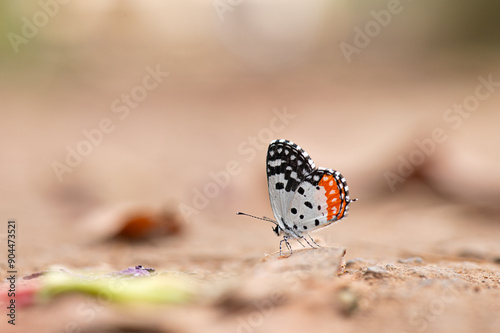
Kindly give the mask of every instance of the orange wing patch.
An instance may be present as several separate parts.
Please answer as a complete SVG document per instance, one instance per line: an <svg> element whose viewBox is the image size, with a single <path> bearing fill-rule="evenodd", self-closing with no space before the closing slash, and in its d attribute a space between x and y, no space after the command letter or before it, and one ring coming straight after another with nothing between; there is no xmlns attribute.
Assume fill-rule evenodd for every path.
<svg viewBox="0 0 500 333"><path fill-rule="evenodd" d="M340 219L344 215L345 207L341 198L341 192L345 198L345 192L344 188L339 188L335 179L332 174L325 174L321 179L317 185L324 187L325 191L326 191L325 195L327 199L327 213L328 211L327 220L330 221L336 216Z"/></svg>

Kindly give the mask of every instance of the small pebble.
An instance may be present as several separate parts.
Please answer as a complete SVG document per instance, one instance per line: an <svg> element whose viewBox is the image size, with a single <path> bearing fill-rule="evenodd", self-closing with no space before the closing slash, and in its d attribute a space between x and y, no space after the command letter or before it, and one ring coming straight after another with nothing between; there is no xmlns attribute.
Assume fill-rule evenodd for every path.
<svg viewBox="0 0 500 333"><path fill-rule="evenodd" d="M375 262L371 262L362 258L356 257L358 258L354 258L347 261L346 266L348 268L360 268L367 265L368 264L372 264Z"/></svg>
<svg viewBox="0 0 500 333"><path fill-rule="evenodd" d="M365 276L370 275L376 277L380 277L389 273L385 268L378 266L370 266L372 267L367 267L367 268L364 274Z"/></svg>
<svg viewBox="0 0 500 333"><path fill-rule="evenodd" d="M427 277L427 273L423 270L419 268L414 268L409 271L411 274L416 275L422 278L426 278Z"/></svg>
<svg viewBox="0 0 500 333"><path fill-rule="evenodd" d="M408 264L421 264L423 261L421 257L408 257L410 258L400 259L398 261L399 263Z"/></svg>
<svg viewBox="0 0 500 333"><path fill-rule="evenodd" d="M396 266L392 264L386 264L385 268L388 270L395 270L396 268Z"/></svg>

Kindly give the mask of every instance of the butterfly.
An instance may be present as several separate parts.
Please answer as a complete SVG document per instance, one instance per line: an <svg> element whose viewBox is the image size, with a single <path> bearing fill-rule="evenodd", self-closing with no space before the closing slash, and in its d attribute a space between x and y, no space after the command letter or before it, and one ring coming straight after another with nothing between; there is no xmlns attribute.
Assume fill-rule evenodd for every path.
<svg viewBox="0 0 500 333"><path fill-rule="evenodd" d="M239 215L244 215L270 222L276 225L272 230L279 236L284 235L280 243L280 256L282 252L282 242L293 253L292 248L288 240L295 239L304 247L300 240L305 240L311 248L320 247L310 236L309 232L329 225L344 218L347 214L349 204L358 199L350 199L348 186L344 177L337 171L331 169L316 167L310 156L299 145L287 140L282 139L272 141L269 145L267 153L267 174L269 198L276 221L266 217L260 218L249 214L238 212Z"/></svg>

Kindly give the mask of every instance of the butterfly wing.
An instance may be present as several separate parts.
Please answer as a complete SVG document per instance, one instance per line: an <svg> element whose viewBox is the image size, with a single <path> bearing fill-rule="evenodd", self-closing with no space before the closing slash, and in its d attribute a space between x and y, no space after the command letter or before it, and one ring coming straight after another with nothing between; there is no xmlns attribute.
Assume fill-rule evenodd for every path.
<svg viewBox="0 0 500 333"><path fill-rule="evenodd" d="M292 198L291 203L285 215L285 220L290 224L295 234L299 235L328 225L343 218L347 213L349 200L349 190L344 177L337 171L331 169L319 168L308 175L298 187Z"/></svg>
<svg viewBox="0 0 500 333"><path fill-rule="evenodd" d="M284 219L287 215L298 187L315 169L314 163L307 153L299 146L292 142L287 140L275 140L270 143L267 154L267 175L269 196L273 213L278 223L282 230L288 229L285 224Z"/></svg>

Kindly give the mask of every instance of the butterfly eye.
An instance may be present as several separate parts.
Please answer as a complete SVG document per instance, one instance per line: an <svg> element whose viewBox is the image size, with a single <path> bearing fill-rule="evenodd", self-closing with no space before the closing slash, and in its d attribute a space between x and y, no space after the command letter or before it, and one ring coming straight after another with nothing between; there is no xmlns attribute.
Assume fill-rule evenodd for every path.
<svg viewBox="0 0 500 333"><path fill-rule="evenodd" d="M278 226L279 225L275 225L277 226L271 229L279 236L280 234L280 230Z"/></svg>

